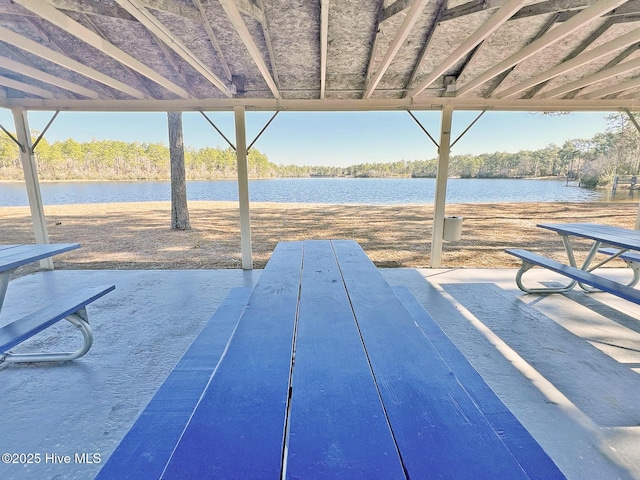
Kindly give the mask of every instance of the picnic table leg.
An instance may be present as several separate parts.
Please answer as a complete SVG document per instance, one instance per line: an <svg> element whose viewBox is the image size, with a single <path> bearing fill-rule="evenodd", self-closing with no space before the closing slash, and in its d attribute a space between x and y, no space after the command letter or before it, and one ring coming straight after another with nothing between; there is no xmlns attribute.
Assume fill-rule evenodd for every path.
<svg viewBox="0 0 640 480"><path fill-rule="evenodd" d="M15 354L8 352L0 357L0 363L4 362L11 363L44 362L59 362L77 359L87 353L93 342L93 332L89 325L86 308L83 308L64 318L78 328L81 332L83 336L83 344L81 348L74 352L46 353L35 353Z"/></svg>
<svg viewBox="0 0 640 480"><path fill-rule="evenodd" d="M6 294L9 282L10 277L14 269L0 273L0 312L2 308Z"/></svg>
<svg viewBox="0 0 640 480"><path fill-rule="evenodd" d="M559 287L530 288L524 286L522 282L522 275L534 266L534 264L530 263L525 260L524 259L522 265L516 275L516 283L519 289L527 293L535 294L546 293L563 293L569 291L574 288L578 281L572 280L566 285Z"/></svg>

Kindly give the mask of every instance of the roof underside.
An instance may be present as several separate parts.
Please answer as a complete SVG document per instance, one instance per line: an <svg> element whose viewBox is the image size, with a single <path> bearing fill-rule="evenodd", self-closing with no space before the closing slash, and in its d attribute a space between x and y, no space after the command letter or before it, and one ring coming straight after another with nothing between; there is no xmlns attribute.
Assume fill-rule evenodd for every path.
<svg viewBox="0 0 640 480"><path fill-rule="evenodd" d="M640 0L551 0L538 2L515 0L227 0L0 0L0 106L33 109L124 110L211 110L243 105L250 109L343 110L394 109L438 109L447 104L464 109L583 110L635 109L640 93Z"/></svg>

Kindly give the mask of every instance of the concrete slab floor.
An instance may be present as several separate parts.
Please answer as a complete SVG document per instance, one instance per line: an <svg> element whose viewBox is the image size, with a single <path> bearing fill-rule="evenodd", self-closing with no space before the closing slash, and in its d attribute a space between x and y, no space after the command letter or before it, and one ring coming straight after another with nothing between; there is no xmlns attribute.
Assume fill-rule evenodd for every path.
<svg viewBox="0 0 640 480"><path fill-rule="evenodd" d="M493 389L570 479L640 479L640 307L604 293L542 296L525 295L515 287L515 270L477 269L440 270L381 269L389 284L407 286ZM117 289L88 307L95 338L94 346L83 358L63 364L0 365L2 416L0 424L0 453L39 455L40 463L4 463L0 463L0 479L88 479L95 475L226 294L233 287L254 285L261 271L202 270L158 271L65 271L43 272L12 280L0 318L0 324L7 323L66 290L89 285L115 284ZM80 343L79 333L62 321L14 350L75 349ZM533 281L548 282L558 279L548 272L536 270L527 273ZM628 278L629 270L611 268L606 275Z"/></svg>

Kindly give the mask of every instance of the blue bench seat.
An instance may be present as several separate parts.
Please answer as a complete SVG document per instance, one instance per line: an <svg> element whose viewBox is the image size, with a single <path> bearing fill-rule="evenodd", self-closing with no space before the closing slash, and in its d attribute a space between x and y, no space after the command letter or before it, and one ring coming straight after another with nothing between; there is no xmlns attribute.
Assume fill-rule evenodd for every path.
<svg viewBox="0 0 640 480"><path fill-rule="evenodd" d="M92 346L93 336L89 324L86 306L113 290L114 285L99 287L91 287L70 292L58 298L52 303L8 324L0 328L0 361L10 363L54 361L63 361L76 359L85 354ZM62 319L66 319L82 331L84 342L83 346L76 352L52 353L11 353L9 350L54 324Z"/></svg>
<svg viewBox="0 0 640 480"><path fill-rule="evenodd" d="M519 287L524 291L536 292L532 289L527 289L522 285L521 278L523 274L530 267L534 265L540 266L567 277L583 284L589 285L602 291L610 293L640 305L640 291L631 287L578 268L563 264L559 262L526 250L518 249L508 249L506 252L523 260L523 265L516 275L516 281Z"/></svg>

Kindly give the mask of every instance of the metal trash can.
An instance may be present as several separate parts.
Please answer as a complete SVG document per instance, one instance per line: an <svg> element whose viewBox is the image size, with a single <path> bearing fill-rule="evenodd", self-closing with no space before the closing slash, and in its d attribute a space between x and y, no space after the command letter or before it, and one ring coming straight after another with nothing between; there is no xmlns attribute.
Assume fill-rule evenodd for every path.
<svg viewBox="0 0 640 480"><path fill-rule="evenodd" d="M444 218L443 240L448 241L459 241L461 238L463 217L457 216L450 216Z"/></svg>

